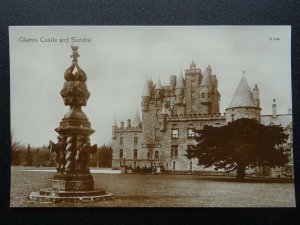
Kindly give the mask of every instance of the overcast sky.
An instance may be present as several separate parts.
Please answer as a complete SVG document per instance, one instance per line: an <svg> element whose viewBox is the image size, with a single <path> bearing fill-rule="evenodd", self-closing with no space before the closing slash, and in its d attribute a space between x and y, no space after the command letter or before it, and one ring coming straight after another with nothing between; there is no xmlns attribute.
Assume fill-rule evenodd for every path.
<svg viewBox="0 0 300 225"><path fill-rule="evenodd" d="M212 67L213 73L217 75L221 97L221 113L224 113L242 76L242 71L245 71L245 76L252 89L257 82L260 92L262 114L272 114L272 99L276 98L278 113L286 113L291 106L290 26L180 26L176 27L156 26L60 26L24 27L10 27L11 101L11 127L14 132L15 138L25 144L30 144L37 147L48 143L50 139L56 142L57 134L54 130L70 107L65 106L60 94L64 81L64 72L71 64L71 43L71 38L80 39L86 38L91 42L79 43L79 64L88 76L87 86L91 94L86 107L82 107L96 132L91 137L91 141L99 145L111 143L111 127L116 116L118 124L122 121L133 118L138 109L141 117L140 104L141 95L147 76L152 78L155 83L159 76L163 84L168 84L170 75L176 75L188 68L193 58L198 68L204 70L208 64ZM59 42L68 38L70 42ZM54 42L44 42L48 38ZM36 39L36 43L24 40L32 40Z"/></svg>

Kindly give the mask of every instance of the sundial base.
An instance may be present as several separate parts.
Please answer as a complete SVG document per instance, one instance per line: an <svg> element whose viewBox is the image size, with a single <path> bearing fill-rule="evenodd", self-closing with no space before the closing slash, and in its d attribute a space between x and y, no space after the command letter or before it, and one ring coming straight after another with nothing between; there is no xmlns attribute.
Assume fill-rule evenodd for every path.
<svg viewBox="0 0 300 225"><path fill-rule="evenodd" d="M64 173L57 173L52 181L52 188L39 189L41 190L38 192L34 192L30 193L28 197L30 200L59 202L60 201L95 201L102 200L113 199L113 194L107 193L102 189L94 189L94 185L93 176L89 173L70 173L72 174Z"/></svg>

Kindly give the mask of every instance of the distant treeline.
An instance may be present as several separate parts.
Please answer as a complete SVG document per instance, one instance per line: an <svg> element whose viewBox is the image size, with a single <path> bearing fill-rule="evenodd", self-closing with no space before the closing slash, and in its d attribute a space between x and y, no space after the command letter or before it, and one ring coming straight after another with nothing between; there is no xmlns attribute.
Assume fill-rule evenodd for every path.
<svg viewBox="0 0 300 225"><path fill-rule="evenodd" d="M32 166L39 167L43 166L50 167L56 167L55 153L50 153L46 146L39 147L35 148L31 147L30 145L26 146L16 142L12 142L11 149L11 165L18 166ZM89 167L112 167L112 149L109 145L104 145L97 148L97 153L90 155L90 160Z"/></svg>

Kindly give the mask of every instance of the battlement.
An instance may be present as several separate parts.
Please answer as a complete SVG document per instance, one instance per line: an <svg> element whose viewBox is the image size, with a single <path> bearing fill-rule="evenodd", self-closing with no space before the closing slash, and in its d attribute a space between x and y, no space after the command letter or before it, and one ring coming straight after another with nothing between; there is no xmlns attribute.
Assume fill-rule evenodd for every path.
<svg viewBox="0 0 300 225"><path fill-rule="evenodd" d="M140 131L141 133L142 129L141 127L126 127L120 128L122 127L116 129L118 130L115 131L120 132L130 132L135 131L139 132Z"/></svg>
<svg viewBox="0 0 300 225"><path fill-rule="evenodd" d="M180 120L184 119L185 120L190 119L194 120L201 119L201 120L206 119L210 119L208 120L215 119L225 119L225 116L222 116L220 112L219 114L212 114L214 115L206 114L180 114L169 116L166 118L169 120Z"/></svg>

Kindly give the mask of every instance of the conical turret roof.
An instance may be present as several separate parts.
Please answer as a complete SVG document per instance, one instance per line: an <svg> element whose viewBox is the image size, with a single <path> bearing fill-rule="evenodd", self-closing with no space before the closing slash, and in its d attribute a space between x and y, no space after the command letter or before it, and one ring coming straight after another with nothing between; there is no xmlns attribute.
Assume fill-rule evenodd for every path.
<svg viewBox="0 0 300 225"><path fill-rule="evenodd" d="M210 66L208 66L205 71L202 79L201 82L200 86L210 86L211 84L211 73L212 71Z"/></svg>
<svg viewBox="0 0 300 225"><path fill-rule="evenodd" d="M178 76L176 84L176 88L184 88L184 80L182 72L178 75Z"/></svg>
<svg viewBox="0 0 300 225"><path fill-rule="evenodd" d="M245 77L243 76L241 79L239 84L232 99L230 104L228 108L241 107L257 107L253 99L250 87L249 86Z"/></svg>
<svg viewBox="0 0 300 225"><path fill-rule="evenodd" d="M117 124L116 120L115 118L113 126L116 127L118 127Z"/></svg>
<svg viewBox="0 0 300 225"><path fill-rule="evenodd" d="M139 116L138 111L137 111L135 116L132 122L132 127L140 127L141 123L141 120Z"/></svg>
<svg viewBox="0 0 300 225"><path fill-rule="evenodd" d="M164 102L162 108L162 109L160 113L162 115L169 115L169 111L166 109L165 104Z"/></svg>
<svg viewBox="0 0 300 225"><path fill-rule="evenodd" d="M147 80L144 87L143 91L142 96L150 96L151 94L150 89L150 85L148 80Z"/></svg>
<svg viewBox="0 0 300 225"><path fill-rule="evenodd" d="M161 84L160 77L156 83L155 89L160 90L162 89L162 85Z"/></svg>

